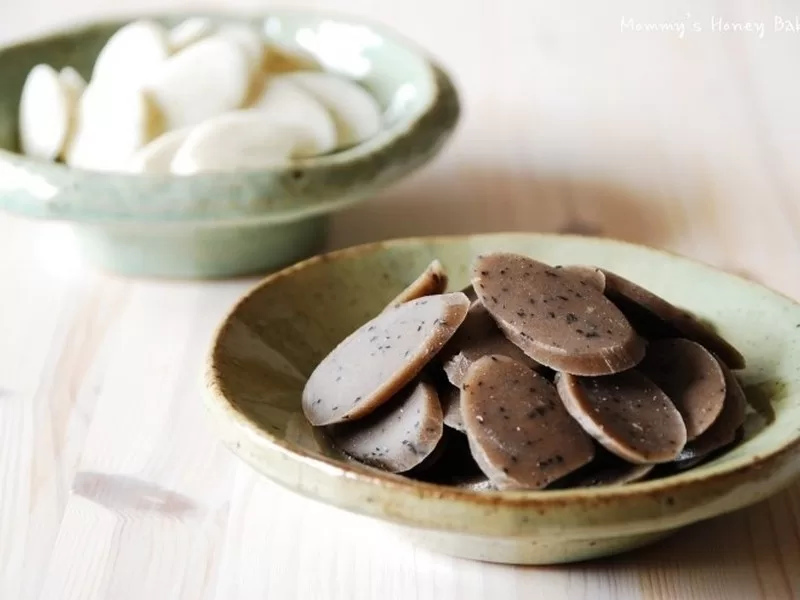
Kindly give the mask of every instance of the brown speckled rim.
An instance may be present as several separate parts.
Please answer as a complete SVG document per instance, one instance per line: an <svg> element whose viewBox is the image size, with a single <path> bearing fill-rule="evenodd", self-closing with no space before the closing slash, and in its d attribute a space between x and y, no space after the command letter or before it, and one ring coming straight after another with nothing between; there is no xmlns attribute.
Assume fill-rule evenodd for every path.
<svg viewBox="0 0 800 600"><path fill-rule="evenodd" d="M736 275L725 272L707 263L662 250L622 241L581 235L510 232L497 232L485 234L414 237L368 243L318 255L295 264L263 279L237 301L218 326L214 334L205 369L206 401L232 420L232 425L245 433L250 440L288 460L299 461L319 472L320 476L353 480L397 494L434 501L455 502L495 509L500 508L531 510L540 513L570 505L580 508L590 508L637 498L645 498L669 507L676 502L675 496L692 488L709 485L717 494L758 477L765 477L786 466L787 461L796 455L800 456L800 427L777 449L772 452L745 457L721 465L703 466L678 474L650 481L593 488L534 491L506 491L480 492L413 480L355 464L346 463L310 452L277 438L261 428L238 409L223 393L218 365L221 338L225 335L240 307L261 289L319 263L341 260L382 249L409 245L508 237L589 240L626 247L632 250L660 254L669 259L704 267L736 280L742 285L766 290L794 304L800 314L800 303L786 295ZM397 515L394 521L414 525L413 516ZM800 459L792 468L792 479L800 472ZM481 527L465 524L465 531L481 532ZM741 502L736 509L751 502Z"/></svg>

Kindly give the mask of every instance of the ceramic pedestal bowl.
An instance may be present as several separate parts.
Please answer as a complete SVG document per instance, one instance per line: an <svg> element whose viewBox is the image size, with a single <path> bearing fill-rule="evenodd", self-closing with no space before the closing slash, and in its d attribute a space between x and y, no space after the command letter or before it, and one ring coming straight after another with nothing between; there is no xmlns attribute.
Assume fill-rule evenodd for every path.
<svg viewBox="0 0 800 600"><path fill-rule="evenodd" d="M207 407L225 444L265 476L292 490L325 503L386 522L419 545L451 555L496 562L536 564L570 562L617 553L652 542L683 526L756 503L788 485L800 473L800 305L760 286L684 258L619 242L579 237L527 234L501 234L397 241L368 245L314 258L269 277L238 302L217 331L207 366ZM436 257L451 274L450 290L467 284L469 265L478 254L501 250L522 253L552 264L592 264L611 269L715 324L722 335L740 349L748 361L748 369L738 372L751 403L759 407L758 425L747 426L744 442L702 466L659 479L620 486L522 492L478 492L419 482L340 460L309 427L301 410L301 390L314 367L337 343L375 314Z"/></svg>
<svg viewBox="0 0 800 600"><path fill-rule="evenodd" d="M298 50L316 59L323 69L349 76L370 90L386 113L383 130L363 143L333 154L293 161L284 167L253 171L182 176L122 174L83 170L27 157L18 153L18 110L21 88L30 69L40 62L56 67L73 66L87 79L99 51L111 35L128 21L97 23L33 40L0 50L0 209L25 217L70 222L87 261L107 270L130 275L177 277L217 277L263 272L294 262L319 250L324 242L328 217L332 212L365 199L427 162L438 152L459 120L457 92L447 74L422 50L385 27L318 11L272 11L254 17L197 13L147 17L171 26L191 16L210 17L215 24L246 23L263 32L265 38L289 50Z"/></svg>

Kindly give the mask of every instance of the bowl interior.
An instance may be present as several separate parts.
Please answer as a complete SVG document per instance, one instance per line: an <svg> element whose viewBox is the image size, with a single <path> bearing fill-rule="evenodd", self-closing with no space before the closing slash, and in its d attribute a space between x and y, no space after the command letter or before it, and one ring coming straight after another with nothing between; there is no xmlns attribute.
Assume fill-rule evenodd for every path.
<svg viewBox="0 0 800 600"><path fill-rule="evenodd" d="M702 478L714 472L730 470L778 450L800 438L800 306L760 286L691 261L646 248L605 240L577 237L530 234L499 234L464 237L406 240L370 245L311 260L269 278L238 304L221 327L211 355L210 375L217 393L213 401L230 408L228 419L233 427L243 428L254 443L276 444L316 462L321 473L331 461L343 461L306 423L300 407L300 395L306 379L316 365L340 340L373 316L433 259L438 257L451 276L450 289L459 289L468 283L469 264L478 253L499 250L519 252L553 264L584 263L610 268L710 321L745 354L749 368L739 372L750 401L757 410L748 419L745 442L709 463L679 475L627 487L669 485L669 481ZM348 472L396 482L397 477L349 462ZM544 491L527 494L570 494Z"/></svg>
<svg viewBox="0 0 800 600"><path fill-rule="evenodd" d="M152 17L170 27L188 17L203 16L211 19L218 25L244 23L263 33L265 39L285 48L313 55L325 70L343 74L357 81L371 92L384 110L386 127L412 119L434 100L435 84L430 64L420 52L409 43L379 27L322 13L278 11L256 17L197 13ZM17 114L22 87L30 70L39 63L48 64L57 69L67 66L75 67L88 81L96 57L105 43L127 20L91 25L16 45L0 51L0 77L4 83L0 91L0 148L15 152L19 149Z"/></svg>

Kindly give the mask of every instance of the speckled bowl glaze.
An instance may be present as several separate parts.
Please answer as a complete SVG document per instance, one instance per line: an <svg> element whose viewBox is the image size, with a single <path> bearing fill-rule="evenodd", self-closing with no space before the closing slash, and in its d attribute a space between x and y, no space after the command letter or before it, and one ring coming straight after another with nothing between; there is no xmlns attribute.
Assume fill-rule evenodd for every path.
<svg viewBox="0 0 800 600"><path fill-rule="evenodd" d="M577 561L617 553L647 544L681 527L758 502L788 485L800 473L800 305L768 289L693 261L626 243L581 237L528 234L497 234L461 237L401 240L362 246L311 259L269 277L239 301L218 329L206 366L207 406L224 443L262 474L290 489L330 505L384 521L421 546L450 555L503 563L542 564ZM451 290L467 284L469 266L477 254L499 250L518 252L555 264L584 263L610 268L714 323L746 356L749 368L740 372L749 400L760 409L749 418L744 443L705 465L673 476L624 486L528 492L476 492L413 481L340 459L309 426L301 411L301 389L314 367L340 340L371 317L434 258L439 258L451 275Z"/></svg>
<svg viewBox="0 0 800 600"><path fill-rule="evenodd" d="M190 13L157 17L147 16L171 26L190 16L207 16L217 23L244 22L262 30L266 39L313 56L325 70L351 76L373 93L385 111L385 126L379 134L357 146L329 155L294 161L286 167L247 172L202 174L193 176L139 175L93 172L21 156L18 151L17 113L22 86L29 70L40 62L58 68L71 64L88 78L97 53L114 31L132 19L84 26L0 50L0 209L25 217L71 222L86 259L101 268L128 275L211 278L262 272L292 263L319 250L324 244L328 214L366 198L421 166L437 154L457 124L460 110L456 89L447 74L425 52L386 27L341 15L315 11L281 10L253 16Z"/></svg>

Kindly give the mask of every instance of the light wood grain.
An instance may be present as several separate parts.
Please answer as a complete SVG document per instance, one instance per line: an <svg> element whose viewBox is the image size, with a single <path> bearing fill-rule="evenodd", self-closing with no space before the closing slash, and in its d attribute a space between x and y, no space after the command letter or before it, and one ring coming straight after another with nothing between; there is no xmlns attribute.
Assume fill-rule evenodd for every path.
<svg viewBox="0 0 800 600"><path fill-rule="evenodd" d="M390 537L376 524L296 497L264 481L218 445L200 407L200 367L211 332L223 313L252 280L205 284L126 280L91 272L76 261L62 226L36 225L0 216L0 599L60 599L371 600L375 598L429 600L465 599L776 600L800 598L800 486L750 509L694 526L651 548L599 562L560 568L517 568L468 562L430 554ZM800 9L790 2L555 2L511 0L320 1L304 4L350 11L391 24L433 51L456 75L464 99L464 118L451 144L434 164L373 200L336 218L332 247L404 235L501 230L573 231L611 236L677 251L740 273L800 300L800 175L795 167L800 141L799 33L774 32L775 15L793 21ZM72 0L30 0L0 3L0 41L11 41L72 21L142 10L178 10L190 2ZM704 31L687 34L621 31L622 17L644 23L700 21ZM712 15L732 22L765 21L765 35L710 31ZM220 0L192 4L206 8L230 6ZM238 0L237 7L255 9L259 2Z"/></svg>

